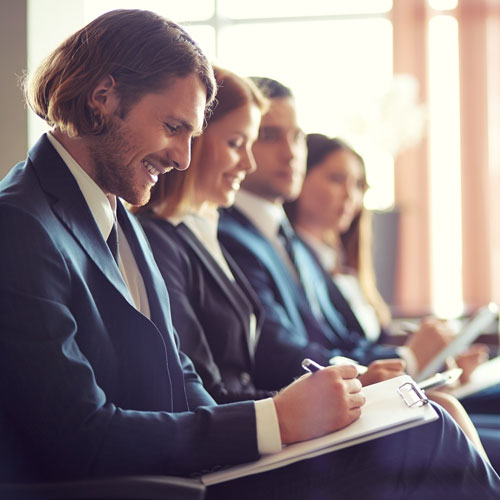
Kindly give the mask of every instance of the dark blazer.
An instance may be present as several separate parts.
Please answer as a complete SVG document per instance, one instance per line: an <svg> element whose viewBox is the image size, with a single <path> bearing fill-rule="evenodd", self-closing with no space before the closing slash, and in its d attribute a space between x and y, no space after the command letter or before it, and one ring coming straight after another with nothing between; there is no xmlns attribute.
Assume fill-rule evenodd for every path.
<svg viewBox="0 0 500 500"><path fill-rule="evenodd" d="M324 274L324 278L328 288L328 293L331 301L344 318L351 334L361 339L366 337L365 333L363 329L351 307L341 291L337 286L332 278L324 268L315 250L305 241L297 236L308 251ZM386 329L380 326L380 334L376 342L381 344L389 340L390 334Z"/></svg>
<svg viewBox="0 0 500 500"><path fill-rule="evenodd" d="M366 340L358 330L359 324L348 317L343 317L343 329L338 329L329 319L341 312L334 309L330 295L330 280L301 241L296 238L295 249L300 257L301 273L308 275L315 285L316 296L324 314L325 320L318 320L312 311L303 289L294 278L272 245L240 211L233 207L221 211L219 226L219 239L243 271L259 297L265 309L265 318L256 354L256 384L270 389L282 386L301 373L300 364L304 357L309 357L322 364L328 364L328 360L335 355L343 355L356 359L363 364L382 358L397 357L395 349L376 345Z"/></svg>
<svg viewBox="0 0 500 500"><path fill-rule="evenodd" d="M44 135L30 152L26 162L17 164L0 185L0 443L10 470L0 479L55 479L124 474L189 474L219 465L253 460L258 457L253 402L218 407L204 389L188 358L178 350L178 340L171 322L168 294L145 237L138 223L119 202L118 219L130 245L145 283L151 312L151 320L136 310L116 264L73 177Z"/></svg>
<svg viewBox="0 0 500 500"><path fill-rule="evenodd" d="M255 293L244 276L230 256L225 255L236 281L230 280L197 237L185 224L174 225L148 211L137 216L151 244L155 258L166 284L170 299L173 323L179 334L181 349L189 356L209 393L219 402L227 402L261 398L270 396L270 392L257 390L253 383L254 347L260 331L262 316L262 308ZM252 312L257 316L256 339L250 339L249 323Z"/></svg>

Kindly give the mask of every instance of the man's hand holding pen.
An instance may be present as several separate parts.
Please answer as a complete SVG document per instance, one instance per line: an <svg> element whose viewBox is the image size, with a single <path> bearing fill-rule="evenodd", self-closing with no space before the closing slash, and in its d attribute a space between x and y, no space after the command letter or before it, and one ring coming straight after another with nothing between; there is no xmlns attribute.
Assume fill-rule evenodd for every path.
<svg viewBox="0 0 500 500"><path fill-rule="evenodd" d="M316 368L314 373L301 377L281 391L274 397L274 401L278 418L282 443L286 444L311 439L334 431L343 428L359 418L362 406L365 402L365 398L362 392L362 383L357 379L358 371L353 364L343 366L332 366L321 369Z"/></svg>

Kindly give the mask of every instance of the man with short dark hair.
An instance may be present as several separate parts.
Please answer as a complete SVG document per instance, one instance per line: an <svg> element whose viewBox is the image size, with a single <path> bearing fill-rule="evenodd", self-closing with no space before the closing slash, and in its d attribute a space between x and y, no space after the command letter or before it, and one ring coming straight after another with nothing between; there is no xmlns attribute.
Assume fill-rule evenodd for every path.
<svg viewBox="0 0 500 500"><path fill-rule="evenodd" d="M368 340L349 305L306 246L295 234L283 209L284 202L294 200L300 193L306 169L307 146L304 135L298 123L294 97L290 89L276 80L253 77L254 81L271 101L270 109L262 119L258 138L252 147L257 169L245 178L237 195L234 206L223 211L219 223L219 237L224 246L243 270L260 298L266 313L256 354L256 386L272 389L282 387L299 374L297 361L309 356L326 365L333 356L347 356L369 366L368 372L360 377L364 385L399 375L404 368L414 377L422 366L452 338L453 333L441 322L428 322L410 337L406 345L399 347L387 346Z"/></svg>
<svg viewBox="0 0 500 500"><path fill-rule="evenodd" d="M365 400L353 366L331 367L302 378L268 400L217 406L203 388L187 357L180 351L171 320L167 290L138 223L124 207L119 197L132 204L144 204L157 178L172 169L186 169L190 161L190 139L201 132L206 108L212 103L215 91L212 69L199 48L180 27L148 11L123 10L106 13L66 40L44 63L27 90L29 105L53 127L30 151L26 161L15 166L0 185L0 436L3 459L0 469L1 481L48 481L135 474L194 475L211 468L254 460L264 453L279 451L283 444L304 440L344 427L358 418ZM500 479L445 413L436 407L441 419L418 428L287 467L208 488L209 498L342 498L433 497L469 498L472 490L483 499L499 496Z"/></svg>

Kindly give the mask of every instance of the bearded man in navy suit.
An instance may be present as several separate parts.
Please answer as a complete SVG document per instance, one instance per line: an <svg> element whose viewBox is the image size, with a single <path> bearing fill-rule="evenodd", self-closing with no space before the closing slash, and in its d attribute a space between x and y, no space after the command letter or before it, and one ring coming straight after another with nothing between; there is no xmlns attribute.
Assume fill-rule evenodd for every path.
<svg viewBox="0 0 500 500"><path fill-rule="evenodd" d="M53 127L29 152L27 160L15 166L0 185L0 433L1 450L0 481L48 481L136 474L192 475L213 468L257 459L262 454L280 450L283 444L309 439L343 427L360 417L364 400L354 366L330 367L300 379L271 399L217 406L203 388L188 358L180 352L171 320L167 290L138 223L122 205L121 198L136 206L145 203L157 178L172 169L186 169L190 161L190 139L201 132L206 109L212 104L216 90L211 66L202 52L182 28L150 12L118 10L106 13L70 37L49 56L25 88L29 105ZM445 412L435 406L440 418L433 423L308 461L208 488L208 498L410 498L472 498L499 498L500 479Z"/></svg>

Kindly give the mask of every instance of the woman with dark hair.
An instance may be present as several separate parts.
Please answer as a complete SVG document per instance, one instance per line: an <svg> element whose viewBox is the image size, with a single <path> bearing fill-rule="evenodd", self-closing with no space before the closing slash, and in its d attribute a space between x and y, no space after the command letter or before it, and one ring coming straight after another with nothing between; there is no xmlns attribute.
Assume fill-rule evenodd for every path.
<svg viewBox="0 0 500 500"><path fill-rule="evenodd" d="M329 273L350 307L366 337L375 342L385 342L391 319L390 311L377 289L371 252L372 232L370 213L364 208L363 199L368 186L363 158L346 142L338 138L331 138L321 134L308 134L307 139L308 153L306 174L301 193L295 201L285 204L285 209L297 233L309 247L325 270ZM446 407L481 450L482 446L475 429L461 404L454 398L445 393L432 391L431 398ZM500 464L500 457L496 456L496 436L484 429L479 430L488 445L490 438L494 446L488 446L488 454L493 457L496 465ZM478 345L468 357L469 364L472 356L477 356L478 363L484 350ZM430 318L423 320L421 328L427 323L439 320ZM484 426L496 424L496 420L490 420Z"/></svg>
<svg viewBox="0 0 500 500"><path fill-rule="evenodd" d="M363 158L349 145L339 138L330 138L321 134L308 134L307 139L308 148L307 173L301 193L298 199L285 207L290 219L296 230L314 251L324 267L331 275L349 303L368 338L377 340L384 328L389 326L391 315L388 307L377 289L371 251L372 237L370 212L363 208L363 197L368 186Z"/></svg>
<svg viewBox="0 0 500 500"><path fill-rule="evenodd" d="M205 132L193 140L191 166L186 172L173 171L167 176L162 176L153 190L150 202L136 211L150 242L159 267L169 291L174 326L179 333L181 350L190 356L208 391L219 403L268 397L270 392L257 390L253 383L253 358L260 327L260 305L252 289L237 266L220 245L217 238L218 207L233 204L235 194L246 174L256 169L251 148L258 134L261 114L267 107L267 101L252 82L227 70L215 67L215 74L218 87L217 102L208 118Z"/></svg>

